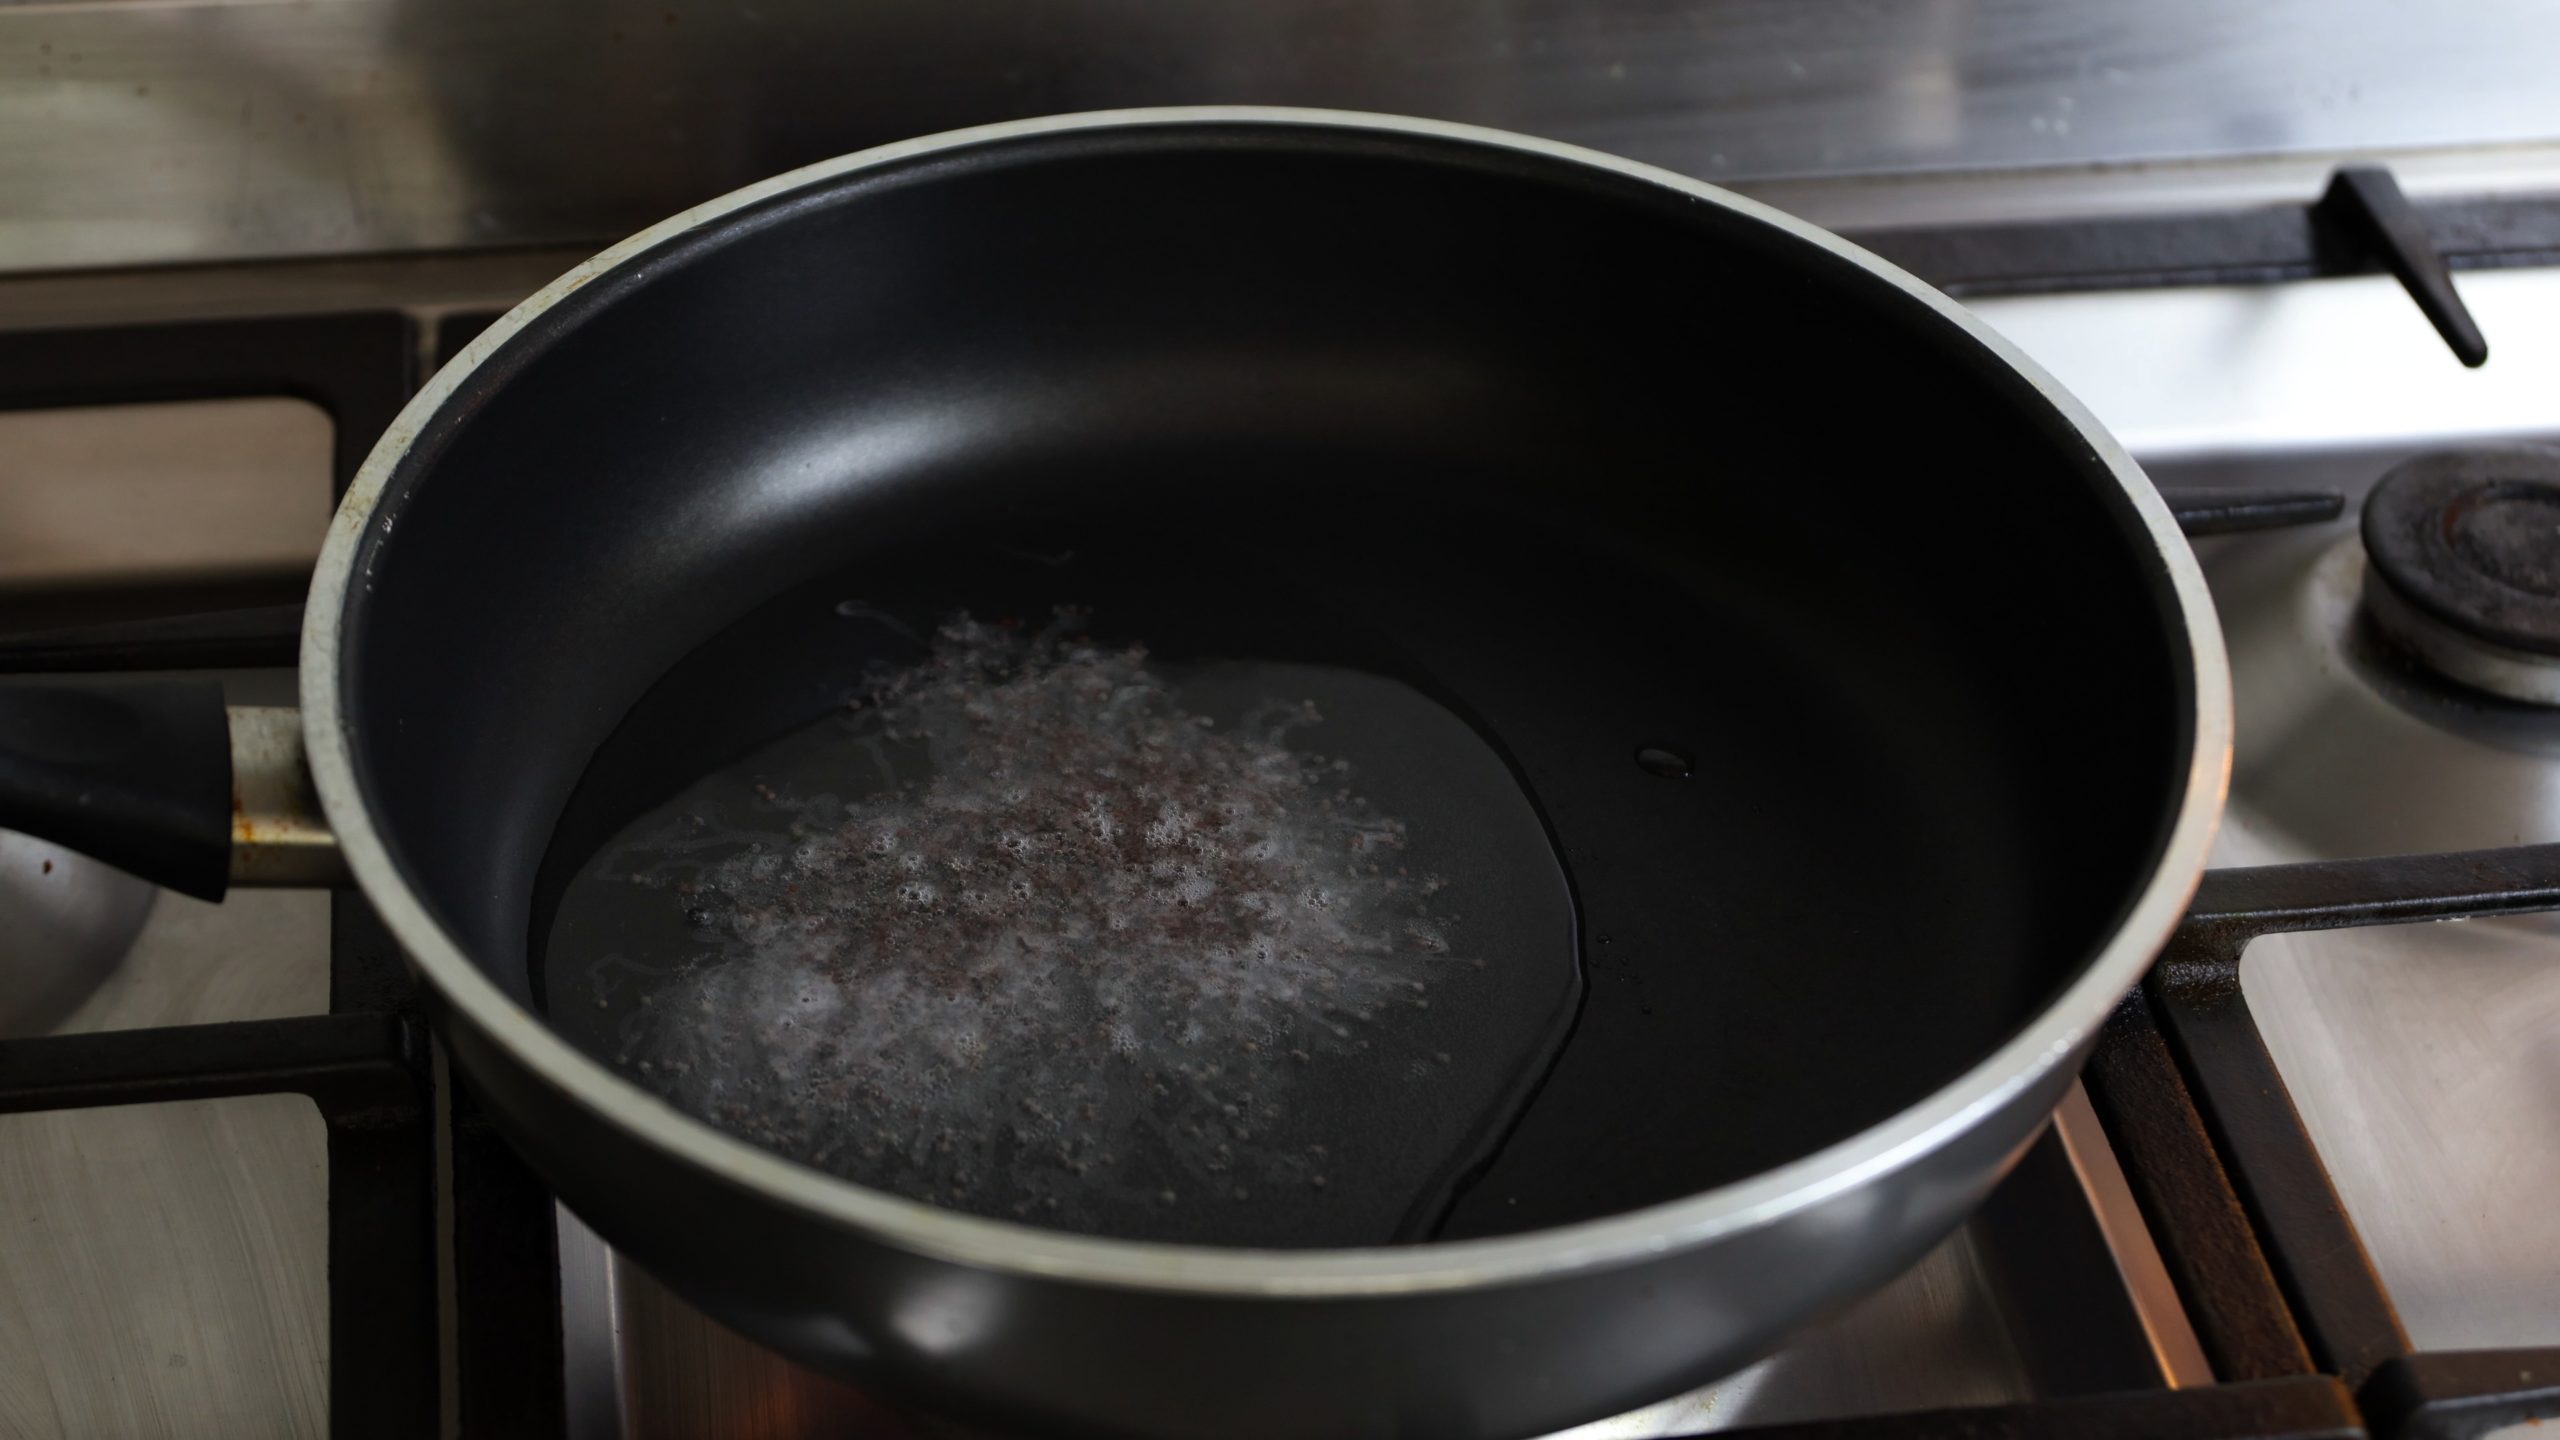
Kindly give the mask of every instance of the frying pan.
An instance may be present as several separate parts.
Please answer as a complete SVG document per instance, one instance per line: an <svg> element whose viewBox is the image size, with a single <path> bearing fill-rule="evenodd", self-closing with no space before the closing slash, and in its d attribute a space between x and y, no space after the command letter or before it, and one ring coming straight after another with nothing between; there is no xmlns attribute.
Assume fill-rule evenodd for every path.
<svg viewBox="0 0 2560 1440"><path fill-rule="evenodd" d="M823 163L710 202L610 249L521 305L433 379L378 444L333 522L308 605L301 738L343 862L415 962L454 1065L528 1159L586 1221L714 1316L797 1359L930 1406L1029 1428L1136 1435L1529 1435L1626 1409L1724 1373L1905 1267L1951 1229L2040 1130L2109 1007L2157 952L2197 880L2219 806L2229 727L2225 666L2206 591L2167 509L2117 444L2035 367L1926 286L1813 227L1685 178L1539 140L1419 121L1294 110L1171 110L1041 120L954 133ZM937 605L1039 588L993 555L1085 555L1056 598L1167 616L1167 655L1256 655L1391 673L1463 718L1533 801L1570 893L1581 991L1570 1037L1429 1244L1253 1249L1071 1235L903 1200L794 1164L670 1108L545 1025L537 961L560 869L671 786L843 700L845 596ZM219 716L158 691L12 698L7 822L204 891L224 882ZM252 789L298 775L269 724Z"/></svg>

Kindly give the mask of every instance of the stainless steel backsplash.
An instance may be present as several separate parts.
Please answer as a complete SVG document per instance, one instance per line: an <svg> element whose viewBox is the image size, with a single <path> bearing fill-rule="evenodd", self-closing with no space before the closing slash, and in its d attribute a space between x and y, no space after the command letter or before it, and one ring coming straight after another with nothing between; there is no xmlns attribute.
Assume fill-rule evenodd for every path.
<svg viewBox="0 0 2560 1440"><path fill-rule="evenodd" d="M1187 102L1266 102L1382 109L1486 123L1588 143L1711 178L1754 180L2487 146L2560 140L2560 87L2548 83L2560 12L2545 0L2482 0L2450 8L2366 0L1481 0L97 0L0 3L0 270L603 240L757 176L894 137L1043 112Z"/></svg>

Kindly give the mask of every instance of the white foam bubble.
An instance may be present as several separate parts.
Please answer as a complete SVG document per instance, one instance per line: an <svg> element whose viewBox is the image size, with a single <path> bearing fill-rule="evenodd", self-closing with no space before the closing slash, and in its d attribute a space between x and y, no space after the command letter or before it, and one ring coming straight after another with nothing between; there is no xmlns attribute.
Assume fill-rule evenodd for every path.
<svg viewBox="0 0 2560 1440"><path fill-rule="evenodd" d="M1250 1191L1323 1187L1307 1156L1259 1154L1246 1143L1385 1014L1416 1004L1423 974L1451 948L1451 917L1430 913L1424 889L1375 863L1403 846L1404 827L1361 801L1348 766L1283 744L1289 732L1319 723L1312 704L1273 702L1238 725L1212 726L1184 710L1142 652L1068 642L1072 618L1035 633L955 619L938 634L930 659L880 686L853 714L840 781L825 793L775 795L798 835L785 855L749 851L688 874L691 889L651 870L682 849L666 834L626 836L618 867L675 890L712 953L669 981L668 1002L631 1011L620 1060L670 1101L808 1163L923 1198L1075 1226L1106 1201L1216 1204ZM1171 1146L1174 1170L1124 1168L1142 1144ZM900 754L907 779L845 802L876 774L895 781Z"/></svg>

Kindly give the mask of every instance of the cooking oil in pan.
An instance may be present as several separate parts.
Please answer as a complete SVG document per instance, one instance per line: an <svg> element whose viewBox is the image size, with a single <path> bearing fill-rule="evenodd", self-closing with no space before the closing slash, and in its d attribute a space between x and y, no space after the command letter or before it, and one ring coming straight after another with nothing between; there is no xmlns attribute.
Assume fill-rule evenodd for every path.
<svg viewBox="0 0 2560 1440"><path fill-rule="evenodd" d="M911 665L868 686L856 703L699 780L607 841L562 891L544 966L553 1023L673 1105L810 1166L949 1208L1087 1233L1191 1243L1292 1247L1381 1243L1423 1235L1499 1139L1562 1042L1579 992L1571 901L1540 821L1504 762L1460 719L1399 681L1304 662L1158 662L1133 645L1086 640L1084 616L1064 611L1045 627L950 619Z"/></svg>

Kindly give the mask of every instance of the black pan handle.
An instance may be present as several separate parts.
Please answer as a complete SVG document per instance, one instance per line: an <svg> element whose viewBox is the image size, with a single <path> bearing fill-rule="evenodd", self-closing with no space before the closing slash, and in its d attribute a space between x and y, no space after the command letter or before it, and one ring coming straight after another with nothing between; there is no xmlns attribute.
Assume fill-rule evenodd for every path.
<svg viewBox="0 0 2560 1440"><path fill-rule="evenodd" d="M0 681L0 827L50 840L183 894L218 901L232 884L319 886L343 879L343 867L309 784L297 711L264 707L226 709L218 683L192 680L48 679Z"/></svg>

